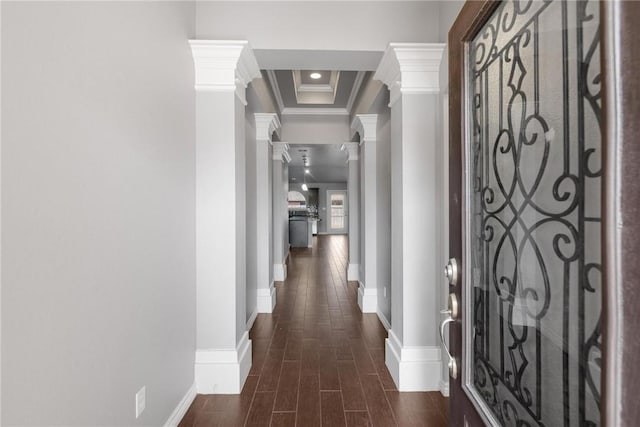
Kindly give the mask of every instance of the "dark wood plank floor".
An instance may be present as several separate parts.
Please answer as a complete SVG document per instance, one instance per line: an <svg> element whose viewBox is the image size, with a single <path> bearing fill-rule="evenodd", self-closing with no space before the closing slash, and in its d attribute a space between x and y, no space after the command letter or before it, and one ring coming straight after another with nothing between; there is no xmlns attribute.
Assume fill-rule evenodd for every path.
<svg viewBox="0 0 640 427"><path fill-rule="evenodd" d="M313 249L294 249L291 254L287 281L277 285L277 305L273 314L259 314L250 332L253 348L253 365L241 395L198 395L182 421L179 427L196 426L384 426L447 426L446 402L439 392L421 393L399 393L384 363L384 339L388 335L375 314L362 314L356 304L357 283L346 282L347 236L317 236Z"/></svg>

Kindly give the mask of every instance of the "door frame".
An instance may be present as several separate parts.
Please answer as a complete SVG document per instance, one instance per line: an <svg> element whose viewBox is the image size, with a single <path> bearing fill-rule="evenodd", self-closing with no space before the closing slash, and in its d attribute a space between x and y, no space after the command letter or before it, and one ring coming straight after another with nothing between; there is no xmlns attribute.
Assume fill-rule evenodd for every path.
<svg viewBox="0 0 640 427"><path fill-rule="evenodd" d="M635 328L640 322L640 292L638 288L640 273L640 219L637 214L640 210L640 130L640 96L640 80L634 70L640 69L640 56L631 53L640 46L640 32L636 24L640 21L640 3L629 1L604 1L600 3L601 25L601 60L603 101L602 156L602 342L603 367L601 381L601 425L606 426L631 425L640 419L640 407L637 403L637 393L640 389L640 371L636 368L640 360L640 345ZM450 228L450 258L463 259L463 212L464 128L466 121L463 96L465 47L501 2L494 0L470 0L465 3L449 33L449 152L450 158L449 179L450 203L449 210ZM462 399L450 399L450 425L464 426L464 414L468 416L469 425L483 425L482 419L462 388L462 374L450 379L451 396L461 392ZM450 345L453 356L460 359L464 345L462 341L463 334L461 321L450 325ZM450 288L461 302L465 278L463 274L459 278L460 285Z"/></svg>
<svg viewBox="0 0 640 427"><path fill-rule="evenodd" d="M348 215L349 211L348 200L348 190L327 190L326 193L327 215L327 225L326 230L328 234L348 234L349 230ZM343 193L345 198L344 201L344 227L339 229L331 227L331 195L337 193Z"/></svg>

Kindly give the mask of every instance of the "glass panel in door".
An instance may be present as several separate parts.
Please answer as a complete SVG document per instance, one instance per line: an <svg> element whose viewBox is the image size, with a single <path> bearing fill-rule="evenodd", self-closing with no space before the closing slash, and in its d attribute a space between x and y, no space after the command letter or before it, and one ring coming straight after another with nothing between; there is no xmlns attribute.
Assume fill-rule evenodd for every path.
<svg viewBox="0 0 640 427"><path fill-rule="evenodd" d="M468 301L466 305L463 384L466 392L489 424L512 426L599 426L601 347L601 204L601 112L599 34L599 6L597 1L542 1L504 1L467 48L467 77L466 188L467 205L465 270Z"/></svg>
<svg viewBox="0 0 640 427"><path fill-rule="evenodd" d="M331 229L338 230L344 229L346 227L345 218L345 206L346 194L342 192L338 193L330 193L330 217Z"/></svg>

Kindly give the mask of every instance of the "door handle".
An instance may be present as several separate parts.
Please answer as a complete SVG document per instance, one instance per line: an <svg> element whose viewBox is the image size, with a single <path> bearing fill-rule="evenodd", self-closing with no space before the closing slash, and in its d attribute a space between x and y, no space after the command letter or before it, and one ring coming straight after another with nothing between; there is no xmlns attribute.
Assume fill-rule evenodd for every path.
<svg viewBox="0 0 640 427"><path fill-rule="evenodd" d="M439 329L441 340L446 353L449 359L448 366L450 376L454 379L456 379L458 374L458 368L456 359L451 354L448 346L445 340L444 333L446 326L455 321L458 314L458 306L456 297L453 293L449 295L449 309L440 311L441 315L446 313L447 317L441 321Z"/></svg>

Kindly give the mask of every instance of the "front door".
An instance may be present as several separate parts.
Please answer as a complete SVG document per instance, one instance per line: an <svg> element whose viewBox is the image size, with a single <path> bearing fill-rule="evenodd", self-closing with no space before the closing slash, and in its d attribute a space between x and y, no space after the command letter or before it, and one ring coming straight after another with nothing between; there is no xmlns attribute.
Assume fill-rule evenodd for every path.
<svg viewBox="0 0 640 427"><path fill-rule="evenodd" d="M328 219L327 230L329 234L346 234L348 229L347 206L347 192L342 190L327 190L327 212Z"/></svg>
<svg viewBox="0 0 640 427"><path fill-rule="evenodd" d="M451 280L450 309L450 325L451 426L601 426L604 342L603 337L603 208L603 87L600 1L530 1L468 1L450 32L450 258L447 274Z"/></svg>

